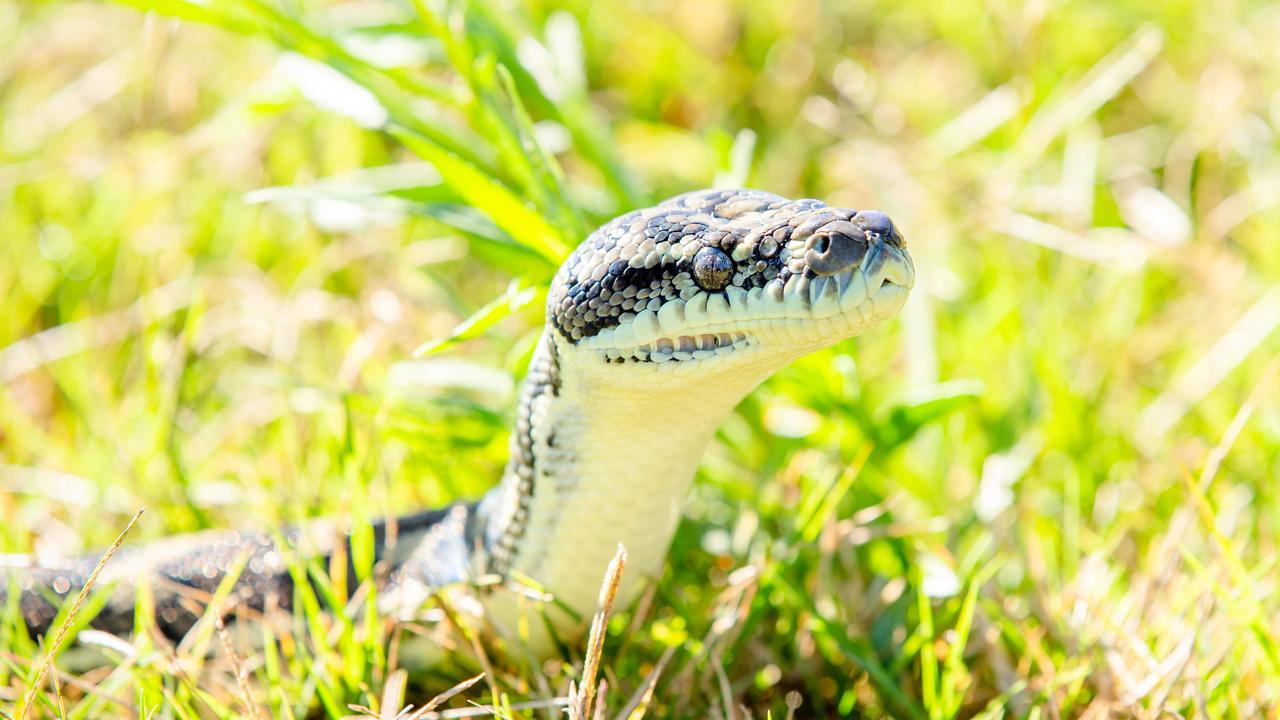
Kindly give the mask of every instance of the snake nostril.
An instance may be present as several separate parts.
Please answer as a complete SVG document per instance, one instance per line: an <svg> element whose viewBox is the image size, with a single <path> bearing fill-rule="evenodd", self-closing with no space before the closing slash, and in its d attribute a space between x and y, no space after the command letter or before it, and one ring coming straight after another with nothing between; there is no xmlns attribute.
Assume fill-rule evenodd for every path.
<svg viewBox="0 0 1280 720"><path fill-rule="evenodd" d="M851 269L861 262L867 251L868 245L864 237L851 235L840 232L831 232L819 238L815 238L810 250L805 255L806 265L818 275L829 276Z"/></svg>

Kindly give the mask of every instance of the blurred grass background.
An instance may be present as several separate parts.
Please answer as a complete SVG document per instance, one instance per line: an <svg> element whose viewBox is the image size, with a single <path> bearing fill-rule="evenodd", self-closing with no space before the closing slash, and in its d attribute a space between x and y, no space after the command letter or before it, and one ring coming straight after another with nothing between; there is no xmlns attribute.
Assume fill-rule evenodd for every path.
<svg viewBox="0 0 1280 720"><path fill-rule="evenodd" d="M106 546L140 506L150 509L132 542L208 527L272 527L314 516L363 517L479 496L500 475L515 387L541 323L541 289L564 253L602 220L677 192L722 183L887 211L905 230L921 279L899 321L790 366L744 403L720 430L656 591L613 620L604 663L611 714L654 680L649 717L1277 717L1280 692L1280 600L1278 586L1280 406L1274 381L1280 314L1279 5L1241 2L762 2L626 0L506 3L125 0L124 4L0 1L0 551L54 557ZM63 679L63 708L47 683L34 716L208 717L346 715L350 703L395 712L393 627L373 622L246 657L251 698L239 691L230 661L137 639L119 667ZM445 665L414 677L407 698L416 704L483 668L490 673L475 702L512 703L564 695L579 653L531 667L484 639L485 656L464 642ZM33 679L40 651L15 629L11 607L0 634L0 704L19 703ZM550 717L548 711L506 710L506 717Z"/></svg>

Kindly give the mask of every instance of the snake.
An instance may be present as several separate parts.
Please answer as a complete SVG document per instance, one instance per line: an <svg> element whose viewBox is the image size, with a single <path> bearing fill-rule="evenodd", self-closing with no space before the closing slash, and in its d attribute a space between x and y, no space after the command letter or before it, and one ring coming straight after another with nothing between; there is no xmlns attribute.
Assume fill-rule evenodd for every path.
<svg viewBox="0 0 1280 720"><path fill-rule="evenodd" d="M614 602L628 603L660 573L702 456L721 422L753 388L795 359L875 327L901 310L915 282L915 268L901 232L883 212L830 206L817 199L791 200L755 189L713 189L686 193L615 218L591 233L563 262L548 288L545 324L522 385L501 481L478 500L373 522L374 559L387 568L378 597L389 613L409 613L440 588L494 577L531 584L556 601L547 627L571 634L596 607L602 575L620 544L629 558ZM240 572L219 612L241 616L292 605L299 576L290 571L291 552L304 548L326 558L345 549L323 525L277 531L210 530L119 549L97 579L109 595L90 623L97 629L122 636L132 632L140 577L152 585L155 627L176 642L192 629L228 572ZM97 562L96 555L45 564L12 563L0 571L0 608L15 594L21 615L33 637L49 632L61 606L84 586ZM529 605L516 593L485 591L480 604L498 628L512 628Z"/></svg>

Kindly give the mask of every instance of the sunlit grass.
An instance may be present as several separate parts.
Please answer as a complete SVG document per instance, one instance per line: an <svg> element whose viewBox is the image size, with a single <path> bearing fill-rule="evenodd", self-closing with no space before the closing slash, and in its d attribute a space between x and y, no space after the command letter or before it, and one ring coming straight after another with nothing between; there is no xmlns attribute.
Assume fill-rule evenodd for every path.
<svg viewBox="0 0 1280 720"><path fill-rule="evenodd" d="M639 707L650 717L1160 717L1274 717L1279 699L1280 406L1274 373L1280 305L1277 9L1200 3L991 4L649 3L319 3L128 1L127 6L0 1L0 549L46 557L105 548L143 506L131 543L207 527L275 528L320 516L360 530L367 518L479 496L500 475L515 389L541 324L542 290L562 255L601 220L673 193L724 181L887 211L905 229L921 281L899 321L786 368L736 410L706 459L664 576L636 606L616 609L604 637L599 700L611 715ZM115 665L43 683L28 717L345 717L361 707L390 718L484 672L448 705L487 704L512 717L543 717L583 679L584 641L540 665L482 630L455 626L445 598L404 628L344 600L346 586L376 592L364 534L354 536L355 574L293 557L301 610L220 635L210 616L186 642L171 648L145 620L125 643L80 632L63 653L94 646ZM11 715L30 691L46 649L24 637L11 606L0 617L0 708ZM444 663L402 674L403 633L432 635L447 649Z"/></svg>

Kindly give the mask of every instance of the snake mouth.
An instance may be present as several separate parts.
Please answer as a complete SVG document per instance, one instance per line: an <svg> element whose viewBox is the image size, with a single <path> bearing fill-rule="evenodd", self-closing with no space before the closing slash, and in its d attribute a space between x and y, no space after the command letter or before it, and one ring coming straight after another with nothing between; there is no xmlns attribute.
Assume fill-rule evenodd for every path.
<svg viewBox="0 0 1280 720"><path fill-rule="evenodd" d="M725 356L750 344L750 337L742 331L690 334L671 337L661 337L652 342L629 348L611 348L598 351L605 362L616 364L631 362L659 364L673 362L701 361Z"/></svg>

